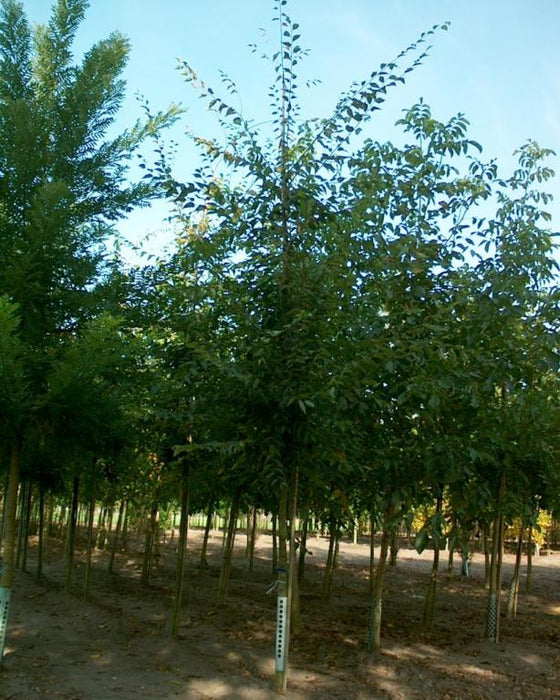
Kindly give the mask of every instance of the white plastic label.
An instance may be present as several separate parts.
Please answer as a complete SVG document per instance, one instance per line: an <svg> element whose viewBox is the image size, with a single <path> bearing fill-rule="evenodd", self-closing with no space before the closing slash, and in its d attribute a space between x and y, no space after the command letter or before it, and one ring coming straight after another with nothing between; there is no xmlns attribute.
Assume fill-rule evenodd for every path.
<svg viewBox="0 0 560 700"><path fill-rule="evenodd" d="M287 626L287 604L288 600L286 596L279 596L277 599L277 617L276 640L276 660L275 667L276 671L284 672L285 662L286 636Z"/></svg>
<svg viewBox="0 0 560 700"><path fill-rule="evenodd" d="M0 663L1 663L4 651L5 642L7 629L10 598L11 591L9 588L0 586Z"/></svg>

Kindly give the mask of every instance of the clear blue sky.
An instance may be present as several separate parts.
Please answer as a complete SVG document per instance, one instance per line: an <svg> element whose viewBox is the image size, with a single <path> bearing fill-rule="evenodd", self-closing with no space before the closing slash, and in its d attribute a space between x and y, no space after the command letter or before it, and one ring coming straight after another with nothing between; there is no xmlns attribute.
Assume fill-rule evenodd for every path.
<svg viewBox="0 0 560 700"><path fill-rule="evenodd" d="M422 97L432 108L435 117L444 120L462 111L471 123L470 136L483 145L485 158L496 157L506 176L514 164L511 153L529 138L560 152L560 0L337 0L290 0L287 11L301 26L303 43L311 52L301 69L302 80L317 78L323 82L317 87L301 91L304 116L328 116L338 96L352 81L364 78L382 62L387 61L434 24L451 21L450 31L436 35L433 48L424 65L408 76L406 85L394 90L380 116L373 120L367 134L378 139L395 138L398 131L392 126L402 111ZM92 0L76 45L79 52L116 29L128 36L133 46L127 71L128 95L120 120L124 127L141 115L133 94L141 91L155 108L163 108L171 102L179 102L188 110L172 135L182 145L186 127L206 136L220 135L215 121L176 70L177 58L185 59L206 82L217 88L220 68L238 83L245 115L264 120L268 118L267 91L272 78L269 65L250 53L248 45L255 42L270 52L276 50L277 24L269 22L273 13L273 0L215 0L209 3L198 0ZM161 206L132 216L122 229L134 241L165 227ZM47 21L51 4L50 0L22 0L31 22ZM176 164L177 175L186 177L196 164L191 151L185 147ZM555 179L548 189L558 196L551 209L553 229L560 229L560 189ZM157 248L163 239L158 233L150 247ZM558 157L550 165L560 172Z"/></svg>

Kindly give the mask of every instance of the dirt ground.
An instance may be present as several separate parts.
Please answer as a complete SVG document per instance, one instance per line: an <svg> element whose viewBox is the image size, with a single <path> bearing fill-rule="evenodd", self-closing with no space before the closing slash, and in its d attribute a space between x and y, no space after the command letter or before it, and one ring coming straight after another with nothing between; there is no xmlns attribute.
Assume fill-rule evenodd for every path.
<svg viewBox="0 0 560 700"><path fill-rule="evenodd" d="M106 572L108 555L105 551L96 553L91 602L85 604L79 597L84 565L78 560L75 573L75 596L62 592L63 569L61 552L53 540L49 544L42 585L36 583L31 573L17 572L5 658L0 678L1 700L143 700L148 698L194 700L263 700L277 696L272 692L275 598L266 592L272 582L269 535L258 538L254 572L249 574L243 535L238 535L228 601L221 609L216 607L221 535L212 536L208 570L197 569L202 533L190 531L184 614L178 641L170 640L169 629L176 539L163 547L161 559L149 588L140 587L141 552L119 555L114 576ZM346 700L439 698L444 699L524 699L560 698L560 552L535 559L532 595L521 595L517 620L501 620L502 641L495 645L483 640L486 598L483 583L483 555L475 554L469 578L460 578L458 564L452 578L445 573L447 563L442 561L434 629L429 633L421 627L422 608L432 553L419 556L413 550L401 548L397 565L388 571L381 654L371 661L366 654L368 544L342 543L330 605L322 604L320 594L327 544L324 539L312 538L302 597L303 631L291 644L288 696L294 700L342 698ZM513 556L505 555L503 582L509 582L513 567ZM31 549L28 568L34 572L34 553Z"/></svg>

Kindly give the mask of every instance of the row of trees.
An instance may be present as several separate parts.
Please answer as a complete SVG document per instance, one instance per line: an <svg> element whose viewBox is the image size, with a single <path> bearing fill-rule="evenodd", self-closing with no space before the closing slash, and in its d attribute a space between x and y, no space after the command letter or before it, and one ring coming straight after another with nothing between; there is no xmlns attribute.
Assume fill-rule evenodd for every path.
<svg viewBox="0 0 560 700"><path fill-rule="evenodd" d="M278 535L278 596L287 599L297 629L296 520L320 519L336 540L350 522L366 516L383 535L371 589L368 648L379 650L384 576L391 531L420 506L433 506L417 541L419 549L446 536L461 547L477 526L493 541L486 636L497 640L503 524L516 518L529 525L539 508L558 508L558 313L557 269L542 184L554 174L545 164L551 152L530 141L518 151L519 168L506 179L468 136L465 116L439 122L423 102L414 105L397 124L406 145L364 139L364 127L389 94L424 59L435 28L340 97L331 118L303 121L297 104L297 65L302 54L298 27L286 14L284 0L275 6L281 41L273 60L272 129L265 133L183 65L184 78L198 91L227 134L226 143L196 137L202 160L189 182L177 181L158 134L179 115L176 108L151 116L112 141L106 137L125 90L120 78L128 47L118 34L94 46L77 67L72 61L71 43L88 4L84 0L58 1L48 26L31 33L19 2L1 0L0 84L0 428L5 471L2 588L9 591L13 581L16 500L20 478L36 487L42 510L46 493L69 499L71 532L80 499L89 502L91 530L97 500L110 507L125 500L144 510L149 520L147 551L158 510L170 502L180 503L181 519L173 632L177 631L184 579L184 552L189 511L230 503L229 545L241 504L274 514ZM177 242L169 258L133 270L106 255L104 245L127 210L163 193L176 205ZM126 165L146 138L156 138L158 158L140 184L127 184ZM427 623L433 616L439 545L434 547L434 569L426 606ZM226 547L219 596L225 598L232 547ZM276 689L286 689L285 660L277 666ZM444 527L443 502L451 506L452 523Z"/></svg>

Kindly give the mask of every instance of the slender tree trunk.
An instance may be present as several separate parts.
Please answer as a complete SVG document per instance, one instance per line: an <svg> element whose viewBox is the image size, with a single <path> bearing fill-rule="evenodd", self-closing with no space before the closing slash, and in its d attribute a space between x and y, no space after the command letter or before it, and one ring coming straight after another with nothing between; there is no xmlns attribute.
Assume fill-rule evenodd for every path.
<svg viewBox="0 0 560 700"><path fill-rule="evenodd" d="M8 490L9 478L9 471L5 477L3 486L2 501L2 518L0 522L0 536L4 531L4 527L6 510L5 505L6 507L6 495Z"/></svg>
<svg viewBox="0 0 560 700"><path fill-rule="evenodd" d="M516 557L513 576L510 585L508 595L506 611L506 618L511 619L515 618L517 615L519 591L520 574L522 555L523 545L524 523L522 520L520 527L520 532L517 544Z"/></svg>
<svg viewBox="0 0 560 700"><path fill-rule="evenodd" d="M206 520L204 533L200 557L199 568L204 569L208 568L207 554L208 544L214 510L214 498L210 498L208 503Z"/></svg>
<svg viewBox="0 0 560 700"><path fill-rule="evenodd" d="M161 556L160 547L161 528L160 523L160 512L158 508L155 519L152 546L152 555L151 559L150 566L154 565L155 570L158 571ZM150 571L151 574L151 568Z"/></svg>
<svg viewBox="0 0 560 700"><path fill-rule="evenodd" d="M251 538L251 527L253 516L253 506L248 506L246 511L245 530L246 543L245 550L245 554L246 558L250 558Z"/></svg>
<svg viewBox="0 0 560 700"><path fill-rule="evenodd" d="M42 479L40 479L39 486L39 510L38 533L37 567L36 572L36 577L37 581L41 581L42 577L43 564L44 548L45 524L45 492Z"/></svg>
<svg viewBox="0 0 560 700"><path fill-rule="evenodd" d="M390 549L389 566L393 567L397 565L397 560L399 548L398 545L398 534L396 530L391 533L390 544Z"/></svg>
<svg viewBox="0 0 560 700"><path fill-rule="evenodd" d="M254 566L254 553L256 541L257 531L257 519L258 511L256 507L253 507L251 514L251 523L248 522L248 544L249 568L249 572L252 573Z"/></svg>
<svg viewBox="0 0 560 700"><path fill-rule="evenodd" d="M226 509L223 526L222 537L222 556L226 546L228 533L229 529L229 524L231 516L231 506ZM236 517L236 523L237 521L237 515Z"/></svg>
<svg viewBox="0 0 560 700"><path fill-rule="evenodd" d="M276 569L277 581L276 589L277 595L276 653L275 658L275 668L274 688L277 694L285 694L287 686L288 664L288 650L287 645L289 637L290 615L289 603L288 564L286 541L288 536L287 529L288 505L288 484L283 484L280 491L277 521L277 531L278 539L277 554L278 564Z"/></svg>
<svg viewBox="0 0 560 700"><path fill-rule="evenodd" d="M501 475L498 498L498 515L494 521L492 554L490 572L490 582L487 607L486 626L486 638L496 643L499 642L500 603L501 581L501 568L503 545L503 519L502 508L503 498L505 494L505 477Z"/></svg>
<svg viewBox="0 0 560 700"><path fill-rule="evenodd" d="M484 582L485 588L489 588L490 584L491 572L491 565L490 567L491 555L489 541L489 526L486 522L483 527L483 546L484 550L485 570L485 578Z"/></svg>
<svg viewBox="0 0 560 700"><path fill-rule="evenodd" d="M307 511L303 520L303 524L302 533L300 540L298 564L298 581L300 584L303 582L305 573L305 562L307 551L307 539L309 523L309 516Z"/></svg>
<svg viewBox="0 0 560 700"><path fill-rule="evenodd" d="M376 571L374 587L370 604L370 611L368 629L367 646L368 650L371 654L378 653L381 648L381 632L383 589L389 546L391 535L390 529L391 525L391 520L394 514L394 505L390 504L387 509L385 514L378 565Z"/></svg>
<svg viewBox="0 0 560 700"><path fill-rule="evenodd" d="M528 530L527 549L527 560L526 575L525 590L525 594L530 594L532 587L532 569L533 547L533 527L531 523Z"/></svg>
<svg viewBox="0 0 560 700"><path fill-rule="evenodd" d="M469 577L469 553L468 546L466 543L463 547L461 555L462 556L461 563L461 576L465 577Z"/></svg>
<svg viewBox="0 0 560 700"><path fill-rule="evenodd" d="M292 468L291 481L290 485L291 489L291 497L289 509L290 530L289 531L289 563L288 582L289 586L288 595L288 606L290 613L290 630L296 635L300 633L302 626L301 621L299 588L297 558L297 515L299 479L299 472L298 468L295 464ZM289 649L290 636L287 637L287 653Z"/></svg>
<svg viewBox="0 0 560 700"><path fill-rule="evenodd" d="M158 502L154 501L152 506L147 524L145 536L145 542L143 562L141 577L141 582L143 586L148 587L152 568L152 557L155 534L157 524Z"/></svg>
<svg viewBox="0 0 560 700"><path fill-rule="evenodd" d="M121 546L124 551L128 550L129 524L129 503L127 499L125 499L125 508L123 516L123 522L121 536Z"/></svg>
<svg viewBox="0 0 560 700"><path fill-rule="evenodd" d="M331 523L330 531L328 552L322 589L322 599L323 603L328 603L330 599L332 587L332 581L334 569L335 555L335 549L337 540L336 535L336 527Z"/></svg>
<svg viewBox="0 0 560 700"><path fill-rule="evenodd" d="M185 574L185 560L188 532L189 506L190 493L189 474L189 467L186 463L183 467L181 499L181 506L177 560L175 592L174 604L171 625L171 633L172 637L177 638L179 629L180 616L183 598Z"/></svg>
<svg viewBox="0 0 560 700"><path fill-rule="evenodd" d="M370 516L370 536L369 559L369 593L370 599L373 595L375 584L375 522L376 518L374 513L372 512Z"/></svg>
<svg viewBox="0 0 560 700"><path fill-rule="evenodd" d="M287 547L288 535L287 521L288 519L288 487L286 486L281 490L277 525L278 545L278 567L287 571L288 563Z"/></svg>
<svg viewBox="0 0 560 700"><path fill-rule="evenodd" d="M91 579L91 569L92 551L95 543L94 530L94 521L96 501L95 500L96 495L95 490L95 476L92 481L88 518L87 537L86 563L85 567L84 586L83 594L84 600L88 601L90 597Z"/></svg>
<svg viewBox="0 0 560 700"><path fill-rule="evenodd" d="M449 576L453 576L454 554L454 547L450 545L449 548L448 556L447 573Z"/></svg>
<svg viewBox="0 0 560 700"><path fill-rule="evenodd" d="M114 565L118 543L119 538L123 522L123 518L126 502L123 498L120 503L117 520L116 526L112 536L110 557L109 559L108 570L111 575L114 571Z"/></svg>
<svg viewBox="0 0 560 700"><path fill-rule="evenodd" d="M64 533L66 526L67 508L66 504L60 506L59 515L57 525L57 536L60 542L62 541Z"/></svg>
<svg viewBox="0 0 560 700"><path fill-rule="evenodd" d="M226 599L230 576L234 545L241 493L240 489L236 489L233 498L229 513L229 520L227 528L227 533L225 545L223 552L222 563L218 591L217 601L218 605L222 605Z"/></svg>
<svg viewBox="0 0 560 700"><path fill-rule="evenodd" d="M439 546L434 543L433 560L429 583L425 601L423 618L424 626L428 629L432 629L435 610L435 603L437 587L437 583L439 564L440 551Z"/></svg>
<svg viewBox="0 0 560 700"><path fill-rule="evenodd" d="M437 582L439 567L439 538L434 538L434 557L432 563L432 568L424 605L424 625L427 629L431 629L434 622L434 615L436 603L436 598ZM437 515L441 515L443 497L440 492L437 497L436 510Z"/></svg>
<svg viewBox="0 0 560 700"><path fill-rule="evenodd" d="M106 533L107 539L111 540L111 537L113 529L114 508L114 504L108 509L107 514L107 526Z"/></svg>
<svg viewBox="0 0 560 700"><path fill-rule="evenodd" d="M19 504L17 510L17 543L16 564L16 568L20 568L23 549L23 544L25 536L26 524L27 519L26 515L27 499L27 494L30 487L30 481L23 481L19 494Z"/></svg>
<svg viewBox="0 0 560 700"><path fill-rule="evenodd" d="M52 496L49 496L47 500L47 506L46 527L44 545L43 543L44 550L48 550L48 543L49 537L53 536L54 530L53 526L54 516L54 500Z"/></svg>
<svg viewBox="0 0 560 700"><path fill-rule="evenodd" d="M0 666L2 665L5 643L10 604L11 590L13 585L15 566L16 520L20 467L19 441L15 436L12 440L10 455L9 474L4 499L4 510L2 540L2 566L0 570Z"/></svg>
<svg viewBox="0 0 560 700"><path fill-rule="evenodd" d="M67 530L66 548L67 566L65 587L68 592L71 588L72 582L74 559L75 539L77 522L79 487L79 477L74 475L73 484L73 490L71 507L68 521Z"/></svg>
<svg viewBox="0 0 560 700"><path fill-rule="evenodd" d="M284 483L280 493L278 519L279 549L277 576L277 618L275 671L274 688L277 694L285 694L287 686L290 634L291 627L297 635L301 627L297 561L296 544L297 510L299 479L299 471L297 465L292 465L289 485ZM286 548L289 539L289 556ZM289 531L287 525L288 519L290 524Z"/></svg>
<svg viewBox="0 0 560 700"><path fill-rule="evenodd" d="M435 610L435 604L439 566L440 551L439 544L439 538L434 538L433 560L428 588L425 603L423 617L424 626L428 629L432 629ZM436 505L436 514L441 517L443 498L441 491L438 495ZM452 551L452 547L449 549Z"/></svg>
<svg viewBox="0 0 560 700"><path fill-rule="evenodd" d="M23 530L23 543L22 566L22 571L27 571L27 560L31 518L32 510L32 490L33 492L31 481L28 482L25 504Z"/></svg>
<svg viewBox="0 0 560 700"><path fill-rule="evenodd" d="M273 513L272 520L272 566L273 574L277 574L276 573L278 566L278 542L277 519L277 515Z"/></svg>
<svg viewBox="0 0 560 700"><path fill-rule="evenodd" d="M105 526L106 510L102 505L99 510L97 522L97 530L95 540L95 548L99 550L103 548L104 530ZM89 516L88 518L88 530L89 528Z"/></svg>

